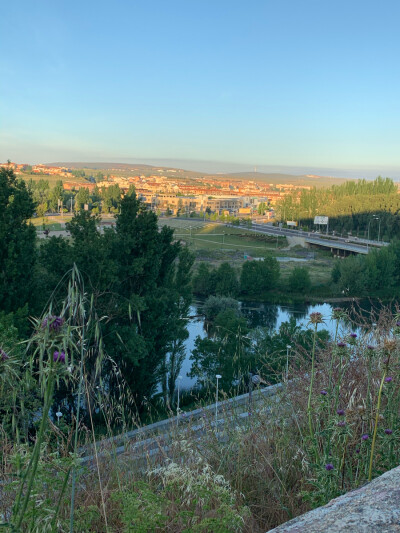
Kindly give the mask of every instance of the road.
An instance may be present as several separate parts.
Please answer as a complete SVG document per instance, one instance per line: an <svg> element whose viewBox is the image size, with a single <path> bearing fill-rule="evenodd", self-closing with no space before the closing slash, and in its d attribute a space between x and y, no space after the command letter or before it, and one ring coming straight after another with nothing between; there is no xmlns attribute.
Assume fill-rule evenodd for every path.
<svg viewBox="0 0 400 533"><path fill-rule="evenodd" d="M312 244L328 248L339 249L355 253L366 254L368 253L371 247L381 247L389 244L381 241L369 241L365 239L347 238L329 235L329 236L323 234L312 232L307 232L299 230L275 227L270 224L261 224L253 223L250 230L260 233L265 233L270 235L283 236L294 236L304 238L306 243Z"/></svg>

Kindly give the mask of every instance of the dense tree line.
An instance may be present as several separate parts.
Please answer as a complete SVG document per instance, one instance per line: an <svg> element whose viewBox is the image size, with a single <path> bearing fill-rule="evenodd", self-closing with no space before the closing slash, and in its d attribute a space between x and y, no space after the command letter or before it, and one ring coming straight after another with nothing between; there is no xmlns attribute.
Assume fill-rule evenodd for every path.
<svg viewBox="0 0 400 533"><path fill-rule="evenodd" d="M48 212L57 212L62 204L64 211L71 211L78 212L83 209L87 204L87 209L95 213L118 213L119 211L123 194L118 184L114 184L107 187L99 187L96 185L91 192L88 187L83 186L76 190L68 191L64 190L62 181L58 180L52 188L48 180L42 179L35 181L31 179L27 183L28 190L32 193L32 197L36 205L36 212L38 216L43 216ZM133 186L132 185L127 194L132 194Z"/></svg>
<svg viewBox="0 0 400 533"><path fill-rule="evenodd" d="M278 216L283 220L293 220L310 229L314 227L313 222L316 215L329 216L329 230L333 230L339 233L358 235L362 237L367 237L369 232L371 238L377 239L379 237L389 240L398 235L400 228L400 196L393 181L387 178L378 177L375 181L361 180L357 182L347 182L341 185L323 189L304 190L300 193L294 192L286 196L277 206Z"/></svg>
<svg viewBox="0 0 400 533"><path fill-rule="evenodd" d="M267 297L269 292L277 289L280 276L280 269L278 261L273 257L267 257L260 261L246 261L238 270L226 262L221 263L219 267L213 267L202 261L193 277L193 291L197 296L206 297L211 295L215 296L251 298L260 299L260 297ZM307 294L311 289L311 281L309 273L307 269L302 267L296 267L292 271L288 278L287 285L291 292L297 294Z"/></svg>
<svg viewBox="0 0 400 533"><path fill-rule="evenodd" d="M11 320L10 327L21 326L21 331L28 325L27 316L41 314L51 296L65 297L69 271L76 264L84 281L88 297L93 300L96 311L101 320L102 336L107 357L102 370L109 393L117 398L120 391L113 369L118 368L139 411L143 411L147 401L161 384L165 401L171 403L176 379L182 360L183 341L187 338L186 324L191 297L191 270L193 258L189 251L173 240L173 231L165 226L159 231L156 215L145 209L132 190L121 200L115 226L100 233L98 229L99 217L86 211L78 211L67 227L72 238L53 237L37 243L35 228L27 221L35 211L34 192L17 180L11 170L1 169L0 177L0 320Z"/></svg>
<svg viewBox="0 0 400 533"><path fill-rule="evenodd" d="M391 297L399 295L400 279L400 241L395 241L388 246L378 249L370 250L369 254L365 256L362 255L350 256L342 260L337 260L332 271L332 280L337 286L340 292L345 295L364 296L372 296Z"/></svg>

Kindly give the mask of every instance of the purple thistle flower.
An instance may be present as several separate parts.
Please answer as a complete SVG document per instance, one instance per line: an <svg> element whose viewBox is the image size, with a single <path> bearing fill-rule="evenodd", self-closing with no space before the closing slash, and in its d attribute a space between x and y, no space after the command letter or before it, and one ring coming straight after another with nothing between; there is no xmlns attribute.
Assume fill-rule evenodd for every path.
<svg viewBox="0 0 400 533"><path fill-rule="evenodd" d="M54 319L50 325L50 329L51 329L56 332L58 332L61 328L64 322L64 319L61 317L54 317Z"/></svg>
<svg viewBox="0 0 400 533"><path fill-rule="evenodd" d="M350 337L354 339L357 338L357 334L356 333L352 333L351 332Z"/></svg>
<svg viewBox="0 0 400 533"><path fill-rule="evenodd" d="M343 409L339 409L338 408L337 413L339 416L343 416L345 415L345 411Z"/></svg>
<svg viewBox="0 0 400 533"><path fill-rule="evenodd" d="M359 454L360 453L360 449L356 449L355 452L355 453Z"/></svg>
<svg viewBox="0 0 400 533"><path fill-rule="evenodd" d="M397 327L400 327L400 321L397 321L396 324Z"/></svg>
<svg viewBox="0 0 400 533"><path fill-rule="evenodd" d="M334 469L334 465L331 463L329 463L325 465L325 469L328 471L330 471Z"/></svg>
<svg viewBox="0 0 400 533"><path fill-rule="evenodd" d="M314 324L318 324L323 322L323 318L322 313L318 312L314 312L309 315L310 320L310 323Z"/></svg>
<svg viewBox="0 0 400 533"><path fill-rule="evenodd" d="M390 435L394 432L393 431L392 429L386 429L384 430L385 434Z"/></svg>
<svg viewBox="0 0 400 533"><path fill-rule="evenodd" d="M344 421L339 421L337 424L338 427L344 427L346 426L346 422Z"/></svg>
<svg viewBox="0 0 400 533"><path fill-rule="evenodd" d="M58 362L65 363L65 353L66 352L62 351L61 352L55 351L53 355L54 362Z"/></svg>
<svg viewBox="0 0 400 533"><path fill-rule="evenodd" d="M365 441L369 439L369 435L367 434L363 434L365 435L361 435L363 436L361 437L363 441Z"/></svg>
<svg viewBox="0 0 400 533"><path fill-rule="evenodd" d="M326 390L322 390L321 389L320 394L324 396L327 395L327 391Z"/></svg>
<svg viewBox="0 0 400 533"><path fill-rule="evenodd" d="M344 348L346 347L346 343L344 342L338 342L337 345L338 348Z"/></svg>
<svg viewBox="0 0 400 533"><path fill-rule="evenodd" d="M0 349L0 357L3 362L9 359L9 356L8 355L4 350Z"/></svg>
<svg viewBox="0 0 400 533"><path fill-rule="evenodd" d="M367 345L367 349L370 350L374 350L375 348L375 347L371 345Z"/></svg>
<svg viewBox="0 0 400 533"><path fill-rule="evenodd" d="M389 376L387 377L386 377L384 381L387 383L389 383L394 379L390 376Z"/></svg>
<svg viewBox="0 0 400 533"><path fill-rule="evenodd" d="M57 316L48 315L42 322L42 328L45 329L48 325L50 330L54 332L58 332L61 328L64 323L64 318Z"/></svg>

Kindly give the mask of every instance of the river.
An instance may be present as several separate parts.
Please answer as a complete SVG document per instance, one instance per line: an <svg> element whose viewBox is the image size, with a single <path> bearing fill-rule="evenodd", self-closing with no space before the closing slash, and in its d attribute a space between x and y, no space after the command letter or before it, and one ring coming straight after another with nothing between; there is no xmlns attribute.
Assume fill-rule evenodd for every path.
<svg viewBox="0 0 400 533"><path fill-rule="evenodd" d="M254 302L240 302L242 315L248 320L249 328L263 327L267 327L272 331L277 331L283 322L287 321L292 317L296 318L296 323L305 329L308 325L309 319L309 315L314 312L319 312L323 315L324 323L320 328L328 330L331 335L334 335L336 324L331 318L333 309L339 306L350 311L354 302L347 302L314 304L312 305L304 304L282 305ZM203 337L207 336L204 327L204 318L193 318L188 323L188 328L189 336L185 343L186 349L186 357L183 363L181 371L182 380L181 385L182 389L188 389L192 387L196 384L196 380L187 376L191 368L192 363L190 359L191 352L194 347L194 343L197 336ZM359 304L363 310L363 315L368 317L372 304L368 301L361 301ZM201 301L192 304L189 315L193 316L201 313ZM352 329L357 332L357 327Z"/></svg>

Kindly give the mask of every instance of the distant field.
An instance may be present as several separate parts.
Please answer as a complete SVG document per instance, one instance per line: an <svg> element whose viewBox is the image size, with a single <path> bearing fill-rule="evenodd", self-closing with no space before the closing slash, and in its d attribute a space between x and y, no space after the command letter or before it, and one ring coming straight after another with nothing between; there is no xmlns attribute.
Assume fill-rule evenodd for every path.
<svg viewBox="0 0 400 533"><path fill-rule="evenodd" d="M26 183L32 179L32 181L37 181L41 180L48 181L50 187L55 186L56 182L60 180L64 182L69 181L73 181L79 183L83 186L87 185L89 181L87 181L82 178L76 178L72 176L70 177L64 177L56 175L44 175L36 174L21 173L17 177L24 180Z"/></svg>
<svg viewBox="0 0 400 533"><path fill-rule="evenodd" d="M218 223L193 219L193 220L170 218L163 218L158 220L160 226L166 225L174 229L176 238L186 242L194 250L206 250L211 251L216 250L227 251L242 251L251 255L262 255L266 252L276 251L276 249L287 245L286 238L279 238L278 242L274 236L259 235L240 227L230 227Z"/></svg>

